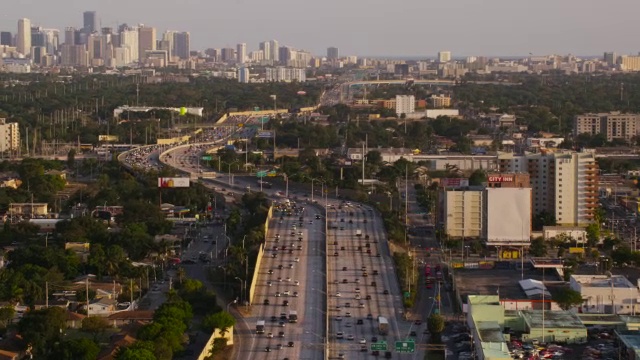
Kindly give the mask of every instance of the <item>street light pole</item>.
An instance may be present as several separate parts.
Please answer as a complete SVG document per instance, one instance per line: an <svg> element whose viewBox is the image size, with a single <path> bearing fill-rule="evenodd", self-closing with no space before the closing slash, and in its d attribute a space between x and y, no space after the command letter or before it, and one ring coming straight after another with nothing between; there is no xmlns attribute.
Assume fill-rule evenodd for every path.
<svg viewBox="0 0 640 360"><path fill-rule="evenodd" d="M229 309L230 305L237 303L237 299L232 300L234 301L228 303L226 309L227 307L227 312L229 312Z"/></svg>

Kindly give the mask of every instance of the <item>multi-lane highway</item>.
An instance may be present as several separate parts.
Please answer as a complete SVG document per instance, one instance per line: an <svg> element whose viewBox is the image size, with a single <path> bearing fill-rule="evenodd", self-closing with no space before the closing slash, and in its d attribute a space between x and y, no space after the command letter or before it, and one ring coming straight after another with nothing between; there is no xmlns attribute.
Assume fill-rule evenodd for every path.
<svg viewBox="0 0 640 360"><path fill-rule="evenodd" d="M393 356L394 341L406 340L412 336L417 342L422 335L423 325L417 325L404 319L402 299L381 219L373 209L357 204L343 202L330 205L328 209L328 273L329 345L329 355L336 358L365 359L372 355L380 355ZM388 353L383 351L379 353L370 351L371 342L387 342ZM414 354L418 359L423 357L419 350Z"/></svg>
<svg viewBox="0 0 640 360"><path fill-rule="evenodd" d="M243 318L243 340L238 359L325 359L325 354L330 358L364 359L374 355L395 357L394 345L396 341L414 339L417 344L424 343L426 336L423 332L427 325L405 320L401 295L382 221L374 210L365 206L331 200L324 220L324 210L314 205L307 205L301 214L292 209L290 216L275 210L265 242L265 253L256 284L256 291L250 313ZM170 155L170 164L194 175L203 170L197 159L204 147L179 148ZM230 187L227 179L217 179L216 190L228 192L254 185L256 179L238 177ZM370 351L371 342L387 342L388 353ZM419 344L411 358L421 359L424 355ZM291 310L297 315L297 322L290 322ZM381 331L381 324L388 321L388 330ZM265 190L269 195L275 197L276 189ZM264 321L264 333L256 327Z"/></svg>
<svg viewBox="0 0 640 360"><path fill-rule="evenodd" d="M251 315L245 318L252 328L251 339L240 352L239 359L323 359L325 291L324 257L325 248L324 225L318 208L292 204L288 205L278 204L274 209L265 244L265 252L259 272Z"/></svg>

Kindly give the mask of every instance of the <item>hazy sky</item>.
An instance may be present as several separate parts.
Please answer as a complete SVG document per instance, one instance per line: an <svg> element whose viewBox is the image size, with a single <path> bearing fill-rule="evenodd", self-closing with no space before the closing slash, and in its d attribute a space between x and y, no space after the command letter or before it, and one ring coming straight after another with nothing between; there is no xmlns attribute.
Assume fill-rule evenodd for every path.
<svg viewBox="0 0 640 360"><path fill-rule="evenodd" d="M53 0L18 0L0 5L0 29L16 32L18 18L29 17L34 24L63 30L65 26L82 27L82 11L96 10L102 25L115 27L118 23L143 24L157 27L159 32L169 29L191 32L192 49L232 46L239 42L246 42L249 50L257 49L259 41L277 39L280 43L324 55L328 46L337 46L343 55L433 56L440 50L451 50L454 57L468 55L505 55L552 54L600 55L604 51L637 54L640 49L638 37L637 15L640 11L640 1L633 0L349 0Z"/></svg>

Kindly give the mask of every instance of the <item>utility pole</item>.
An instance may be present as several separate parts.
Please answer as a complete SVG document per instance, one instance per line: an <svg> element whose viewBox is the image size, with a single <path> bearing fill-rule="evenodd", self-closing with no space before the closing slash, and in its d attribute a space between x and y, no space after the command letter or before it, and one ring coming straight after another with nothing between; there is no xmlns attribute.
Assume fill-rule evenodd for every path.
<svg viewBox="0 0 640 360"><path fill-rule="evenodd" d="M89 296L88 278L88 276L85 280L85 290L87 309L87 317L91 316L90 315L90 311Z"/></svg>

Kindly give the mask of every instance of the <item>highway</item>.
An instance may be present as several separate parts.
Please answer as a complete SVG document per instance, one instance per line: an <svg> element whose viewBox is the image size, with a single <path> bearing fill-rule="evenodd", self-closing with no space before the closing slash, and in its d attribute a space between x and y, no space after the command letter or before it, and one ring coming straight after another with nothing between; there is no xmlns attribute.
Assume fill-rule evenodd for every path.
<svg viewBox="0 0 640 360"><path fill-rule="evenodd" d="M320 215L320 210L314 207L306 207L303 212L292 211L288 216L275 208L265 246L265 253L259 272L251 315L245 318L253 331L250 342L240 351L239 359L294 359L323 360L323 354L325 293L324 256L325 242L323 221L316 219L316 215ZM265 334L256 334L256 325L259 320L265 320ZM296 311L298 319L296 323L287 321L290 311Z"/></svg>
<svg viewBox="0 0 640 360"><path fill-rule="evenodd" d="M329 341L329 354L331 358L366 359L371 355L370 342L387 341L389 354L393 357L395 341L408 339L411 332L415 331L422 336L422 328L427 325L416 325L404 319L402 299L382 221L373 209L357 204L332 202L328 209L328 277ZM388 334L384 335L379 332L379 317L387 318L389 325ZM419 349L412 355L421 360L424 355Z"/></svg>
<svg viewBox="0 0 640 360"><path fill-rule="evenodd" d="M423 331L426 325L404 319L402 298L382 221L373 209L357 204L347 204L331 199L327 214L327 221L336 227L328 230L325 244L325 223L315 217L323 212L318 207L306 206L301 227L298 215L280 217L276 211L266 238L264 259L259 272L254 300L249 313L242 320L237 333L243 337L238 359L324 359L325 342L328 341L328 358L362 359L371 357L370 342L386 340L390 357L398 356L394 350L395 341L413 338L419 345L427 340ZM205 149L184 147L171 153L171 165L191 173L208 170L198 163L199 152ZM248 186L255 187L255 177L238 177L232 180L221 174L220 178L203 181L206 185L224 193L243 191ZM379 335L378 319L381 315L389 321L389 334ZM298 313L298 323L283 322L291 309ZM256 334L256 326L259 320L265 320L265 334ZM416 359L424 358L423 347L416 345L416 352L410 356ZM278 189L264 189L268 196L275 197ZM329 270L324 274L325 260ZM325 318L328 314L328 325L325 329ZM303 241L297 240L301 231ZM355 236L360 229L363 236ZM328 291L323 290L328 282ZM328 328L328 339L324 336ZM325 255L325 245L329 251Z"/></svg>

